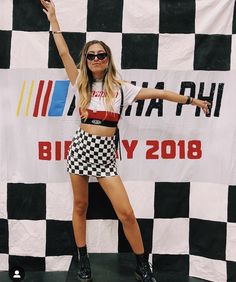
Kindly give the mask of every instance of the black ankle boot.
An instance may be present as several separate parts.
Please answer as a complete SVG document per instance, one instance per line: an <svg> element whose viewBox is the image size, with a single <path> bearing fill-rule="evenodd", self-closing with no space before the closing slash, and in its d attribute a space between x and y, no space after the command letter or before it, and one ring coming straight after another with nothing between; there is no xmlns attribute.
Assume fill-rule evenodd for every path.
<svg viewBox="0 0 236 282"><path fill-rule="evenodd" d="M148 261L148 254L144 253L146 254L136 255L137 264L135 272L135 276L136 280L144 282L157 282L153 274Z"/></svg>
<svg viewBox="0 0 236 282"><path fill-rule="evenodd" d="M82 247L84 248L78 248L78 254L79 264L78 273L77 271L79 281L84 282L88 282L92 281L91 271L89 258L88 256L86 247Z"/></svg>

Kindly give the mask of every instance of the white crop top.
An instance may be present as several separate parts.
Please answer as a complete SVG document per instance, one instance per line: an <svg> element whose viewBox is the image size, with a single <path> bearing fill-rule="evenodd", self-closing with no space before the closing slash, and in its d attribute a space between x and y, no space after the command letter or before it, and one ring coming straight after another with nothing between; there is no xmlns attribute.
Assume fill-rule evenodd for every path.
<svg viewBox="0 0 236 282"><path fill-rule="evenodd" d="M94 82L92 87L92 91L91 100L87 110L88 110L88 118L89 123L100 125L104 121L111 122L111 125L106 126L116 126L120 117L121 94L121 90L119 88L116 96L114 99L113 108L114 112L110 112L106 110L105 99L105 94L103 90L103 82ZM141 89L141 87L130 84L132 83L125 82L122 83L123 97L123 104L124 110L129 104L130 106ZM71 88L73 92L76 96L76 99L79 99L79 95L77 87L77 79L76 82Z"/></svg>

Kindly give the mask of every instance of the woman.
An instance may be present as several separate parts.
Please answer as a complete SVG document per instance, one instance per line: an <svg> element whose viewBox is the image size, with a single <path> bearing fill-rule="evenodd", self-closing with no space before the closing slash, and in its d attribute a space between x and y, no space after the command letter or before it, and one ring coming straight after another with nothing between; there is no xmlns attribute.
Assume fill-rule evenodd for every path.
<svg viewBox="0 0 236 282"><path fill-rule="evenodd" d="M81 117L81 124L73 138L68 155L67 162L67 168L70 175L73 190L74 204L72 220L75 239L78 248L79 262L78 277L80 281L92 281L90 265L86 247L86 215L88 204L88 180L91 175L96 177L99 183L110 200L117 215L122 224L126 237L130 244L132 249L136 256L137 262L135 273L136 280L150 282L156 281L148 263L148 254L144 253L144 248L139 227L123 184L117 172L114 140L114 136L120 115L121 97L123 91L123 103L124 107L130 104L136 100L157 98L179 103L195 105L202 108L206 114L208 111L208 102L184 96L168 91L138 87L118 79L111 52L109 47L103 41L91 41L86 43L81 53L81 58L79 71L69 52L67 45L63 38L56 16L55 9L55 5L51 2L40 0L44 8L43 10L50 22L54 39L59 53L70 81L74 88L77 92L78 104Z"/></svg>

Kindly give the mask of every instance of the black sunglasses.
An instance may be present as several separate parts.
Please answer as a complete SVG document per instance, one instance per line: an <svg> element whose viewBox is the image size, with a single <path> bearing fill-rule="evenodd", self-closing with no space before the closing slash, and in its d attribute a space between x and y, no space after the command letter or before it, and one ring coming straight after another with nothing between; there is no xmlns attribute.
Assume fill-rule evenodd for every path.
<svg viewBox="0 0 236 282"><path fill-rule="evenodd" d="M87 59L91 61L95 59L96 56L99 60L102 60L106 58L107 57L107 53L100 53L96 54L88 53L86 56Z"/></svg>

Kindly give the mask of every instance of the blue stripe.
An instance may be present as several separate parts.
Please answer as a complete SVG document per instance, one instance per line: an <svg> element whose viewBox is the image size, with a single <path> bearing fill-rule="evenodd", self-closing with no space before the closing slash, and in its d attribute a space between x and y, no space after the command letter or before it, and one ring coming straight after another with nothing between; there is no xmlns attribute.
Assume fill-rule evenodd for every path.
<svg viewBox="0 0 236 282"><path fill-rule="evenodd" d="M64 80L62 81L55 81L55 85L54 87L53 94L50 107L48 114L48 116L62 116L63 114L66 101L68 93L69 83L70 83L69 80Z"/></svg>

